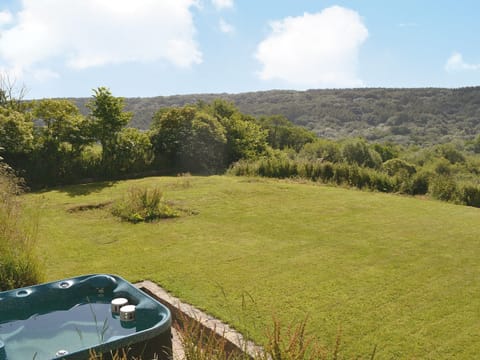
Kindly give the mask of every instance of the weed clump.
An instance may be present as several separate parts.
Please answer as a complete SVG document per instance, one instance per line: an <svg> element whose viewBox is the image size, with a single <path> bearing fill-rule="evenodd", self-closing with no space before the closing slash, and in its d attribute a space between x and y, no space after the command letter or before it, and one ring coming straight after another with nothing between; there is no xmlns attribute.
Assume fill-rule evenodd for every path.
<svg viewBox="0 0 480 360"><path fill-rule="evenodd" d="M179 217L178 212L164 200L163 193L157 188L150 189L146 188L134 187L129 189L126 195L121 199L114 202L111 209L112 214L125 221L128 221L133 223L146 222L151 222L160 219Z"/></svg>

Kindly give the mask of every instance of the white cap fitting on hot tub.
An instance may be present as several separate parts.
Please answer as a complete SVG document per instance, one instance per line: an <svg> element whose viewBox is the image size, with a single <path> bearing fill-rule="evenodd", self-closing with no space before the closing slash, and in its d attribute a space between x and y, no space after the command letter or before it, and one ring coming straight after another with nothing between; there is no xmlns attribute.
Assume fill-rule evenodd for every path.
<svg viewBox="0 0 480 360"><path fill-rule="evenodd" d="M120 320L125 321L131 321L135 320L135 306L133 305L127 305L120 308Z"/></svg>
<svg viewBox="0 0 480 360"><path fill-rule="evenodd" d="M116 314L120 313L120 309L124 306L128 305L128 300L125 298L116 298L111 301L111 311Z"/></svg>
<svg viewBox="0 0 480 360"><path fill-rule="evenodd" d="M58 350L56 353L56 357L64 356L69 354L70 353L66 350Z"/></svg>

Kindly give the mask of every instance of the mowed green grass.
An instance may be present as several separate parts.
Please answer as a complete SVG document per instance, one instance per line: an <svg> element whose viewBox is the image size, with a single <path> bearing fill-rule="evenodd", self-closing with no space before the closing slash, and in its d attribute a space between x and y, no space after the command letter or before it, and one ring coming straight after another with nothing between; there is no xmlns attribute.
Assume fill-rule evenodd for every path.
<svg viewBox="0 0 480 360"><path fill-rule="evenodd" d="M406 358L428 359L475 358L480 352L480 209L421 199L308 184L221 176L207 177L160 177L118 182L75 186L24 196L32 209L40 210L39 251L44 260L48 281L88 273L116 273L133 282L144 279L155 281L179 297L232 324L260 342L264 339L265 327L272 323L272 314L287 323L308 318L308 333L317 335L326 346L332 346L340 329L344 356L367 355L377 345L377 359ZM66 210L74 206L99 203L119 198L132 186L160 186L168 199L199 214L147 224L132 224L120 222L103 209L71 213Z"/></svg>

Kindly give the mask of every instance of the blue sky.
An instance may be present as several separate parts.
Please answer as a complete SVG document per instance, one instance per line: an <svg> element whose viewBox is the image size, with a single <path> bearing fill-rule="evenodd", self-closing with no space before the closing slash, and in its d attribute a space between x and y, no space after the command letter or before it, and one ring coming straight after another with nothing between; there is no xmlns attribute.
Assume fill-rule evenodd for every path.
<svg viewBox="0 0 480 360"><path fill-rule="evenodd" d="M418 0L389 1L371 0L343 1L304 0L24 0L0 0L0 70L3 75L26 85L29 98L90 96L92 87L108 86L115 95L131 97L200 93L234 93L273 89L343 88L360 87L459 87L480 85L480 49L478 37L480 33L480 1Z"/></svg>

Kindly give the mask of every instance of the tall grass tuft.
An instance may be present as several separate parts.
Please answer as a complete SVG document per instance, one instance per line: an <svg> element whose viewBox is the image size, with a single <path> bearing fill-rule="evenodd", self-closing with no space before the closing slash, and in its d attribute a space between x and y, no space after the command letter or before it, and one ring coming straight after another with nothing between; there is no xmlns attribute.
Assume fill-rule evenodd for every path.
<svg viewBox="0 0 480 360"><path fill-rule="evenodd" d="M36 224L35 219L27 218L24 214L21 202L19 196L23 191L23 186L22 181L15 176L9 167L0 163L0 274L0 291L32 285L40 282L43 276L40 264L34 251L35 242Z"/></svg>
<svg viewBox="0 0 480 360"><path fill-rule="evenodd" d="M328 352L324 347L320 346L313 337L305 336L306 319L295 325L291 325L284 329L281 325L278 319L274 318L273 323L273 327L267 330L267 342L263 353L258 355L258 360L318 360L327 358Z"/></svg>
<svg viewBox="0 0 480 360"><path fill-rule="evenodd" d="M150 222L158 219L167 218L171 218L179 216L177 212L169 205L164 201L163 194L158 188L148 189L150 188L132 187L123 198L113 203L112 210L112 214L122 219L123 220L135 223L142 222Z"/></svg>
<svg viewBox="0 0 480 360"><path fill-rule="evenodd" d="M183 360L251 360L251 357L240 351L230 351L228 348L228 342L225 337L216 336L215 332L202 326L200 322L190 320L185 317L177 324L180 338L184 353Z"/></svg>

